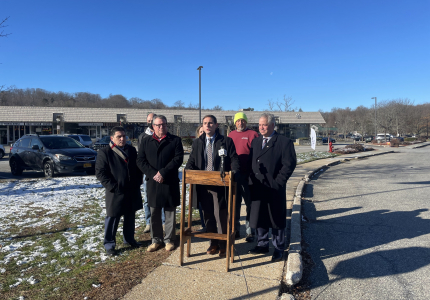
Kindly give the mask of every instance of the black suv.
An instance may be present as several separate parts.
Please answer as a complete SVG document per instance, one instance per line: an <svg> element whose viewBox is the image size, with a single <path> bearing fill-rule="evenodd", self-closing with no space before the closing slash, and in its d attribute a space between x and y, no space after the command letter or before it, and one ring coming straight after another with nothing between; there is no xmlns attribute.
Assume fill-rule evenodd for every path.
<svg viewBox="0 0 430 300"><path fill-rule="evenodd" d="M23 170L30 170L43 171L46 177L52 177L56 173L71 173L77 171L85 171L90 175L95 174L95 164L97 152L91 149L86 148L81 144L73 139L68 137L52 135L39 136L33 134L29 134L22 137L11 146L9 162L12 174L18 176L22 174Z"/></svg>

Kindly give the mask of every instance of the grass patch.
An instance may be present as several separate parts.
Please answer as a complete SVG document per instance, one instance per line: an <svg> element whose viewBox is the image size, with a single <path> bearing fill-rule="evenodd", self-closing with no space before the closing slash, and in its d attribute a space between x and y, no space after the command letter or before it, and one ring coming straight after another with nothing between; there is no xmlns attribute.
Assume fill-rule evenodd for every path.
<svg viewBox="0 0 430 300"><path fill-rule="evenodd" d="M21 296L30 299L82 299L86 296L90 299L116 299L122 296L164 261L170 253L163 250L147 254L146 249L151 243L150 235L143 233L145 225L144 209L140 210L136 213L136 240L143 242L144 247L137 249L125 248L122 241L122 222L120 224L117 236L117 248L120 252L119 257L107 257L103 247L103 230L105 214L104 201L104 190L94 177L65 177L52 180L48 179L0 183L0 204L2 208L0 222L0 299L16 299ZM193 210L193 223L196 229L200 227L200 223L198 210ZM179 232L180 206L178 208L176 228ZM179 235L176 242L179 244Z"/></svg>

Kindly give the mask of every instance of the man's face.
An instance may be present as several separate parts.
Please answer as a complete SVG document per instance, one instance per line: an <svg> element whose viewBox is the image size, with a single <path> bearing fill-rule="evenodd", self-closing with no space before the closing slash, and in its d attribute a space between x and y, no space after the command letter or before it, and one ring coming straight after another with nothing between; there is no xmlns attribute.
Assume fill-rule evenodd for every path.
<svg viewBox="0 0 430 300"><path fill-rule="evenodd" d="M114 143L118 146L120 147L124 147L126 143L126 133L123 131L116 131L114 135L110 137L113 142Z"/></svg>
<svg viewBox="0 0 430 300"><path fill-rule="evenodd" d="M273 133L274 129L274 125L273 123L269 124L267 118L263 117L262 116L259 120L259 131L263 136L264 137L268 137Z"/></svg>
<svg viewBox="0 0 430 300"><path fill-rule="evenodd" d="M215 124L212 118L210 117L205 117L207 118L203 119L203 127L202 127L205 133L210 137L212 137L215 133L216 129L218 128L218 124Z"/></svg>
<svg viewBox="0 0 430 300"><path fill-rule="evenodd" d="M147 123L149 127L151 127L153 119L154 114L152 113L150 113L147 117Z"/></svg>
<svg viewBox="0 0 430 300"><path fill-rule="evenodd" d="M240 120L237 120L235 124L236 128L236 130L240 132L246 129L247 122L243 119L238 119Z"/></svg>
<svg viewBox="0 0 430 300"><path fill-rule="evenodd" d="M155 133L157 137L161 138L165 136L167 133L167 123L162 119L158 119L153 120L153 125L154 133Z"/></svg>

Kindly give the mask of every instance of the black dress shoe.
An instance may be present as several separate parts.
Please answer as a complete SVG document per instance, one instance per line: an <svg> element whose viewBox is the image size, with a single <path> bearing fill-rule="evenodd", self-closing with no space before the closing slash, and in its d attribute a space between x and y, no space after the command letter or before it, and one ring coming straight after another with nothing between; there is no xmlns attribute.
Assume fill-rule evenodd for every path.
<svg viewBox="0 0 430 300"><path fill-rule="evenodd" d="M111 256L115 256L119 253L114 249L109 249L107 250L106 251L107 255Z"/></svg>
<svg viewBox="0 0 430 300"><path fill-rule="evenodd" d="M265 247L257 246L256 247L248 251L249 254L255 254L253 255L267 253L269 252L269 247Z"/></svg>
<svg viewBox="0 0 430 300"><path fill-rule="evenodd" d="M129 246L133 248L138 248L142 246L142 244L138 242L135 242L131 243L124 243L124 246L128 247Z"/></svg>
<svg viewBox="0 0 430 300"><path fill-rule="evenodd" d="M247 243L248 242L253 242L254 240L254 236L251 234L247 234L245 239Z"/></svg>
<svg viewBox="0 0 430 300"><path fill-rule="evenodd" d="M271 261L273 262L277 262L282 260L283 258L283 251L282 251L275 249L275 250L272 256Z"/></svg>

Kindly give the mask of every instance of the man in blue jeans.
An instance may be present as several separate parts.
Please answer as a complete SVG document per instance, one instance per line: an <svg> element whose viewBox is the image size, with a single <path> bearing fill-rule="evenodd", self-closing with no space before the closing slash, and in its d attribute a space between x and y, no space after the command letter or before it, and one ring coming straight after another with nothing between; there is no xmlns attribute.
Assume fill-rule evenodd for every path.
<svg viewBox="0 0 430 300"><path fill-rule="evenodd" d="M143 188L145 193L144 198L144 202L143 204L145 212L145 216L146 226L144 230L144 233L149 233L150 231L150 224L151 214L150 209L148 205L147 190L147 182L144 174L143 183ZM141 133L138 138L138 145L140 146L142 139L152 136L154 132L152 127L152 123L154 116L157 116L153 113L149 113L147 117L147 126L148 126L145 132ZM165 222L165 218L164 209L163 207L162 214L162 221L164 227Z"/></svg>

